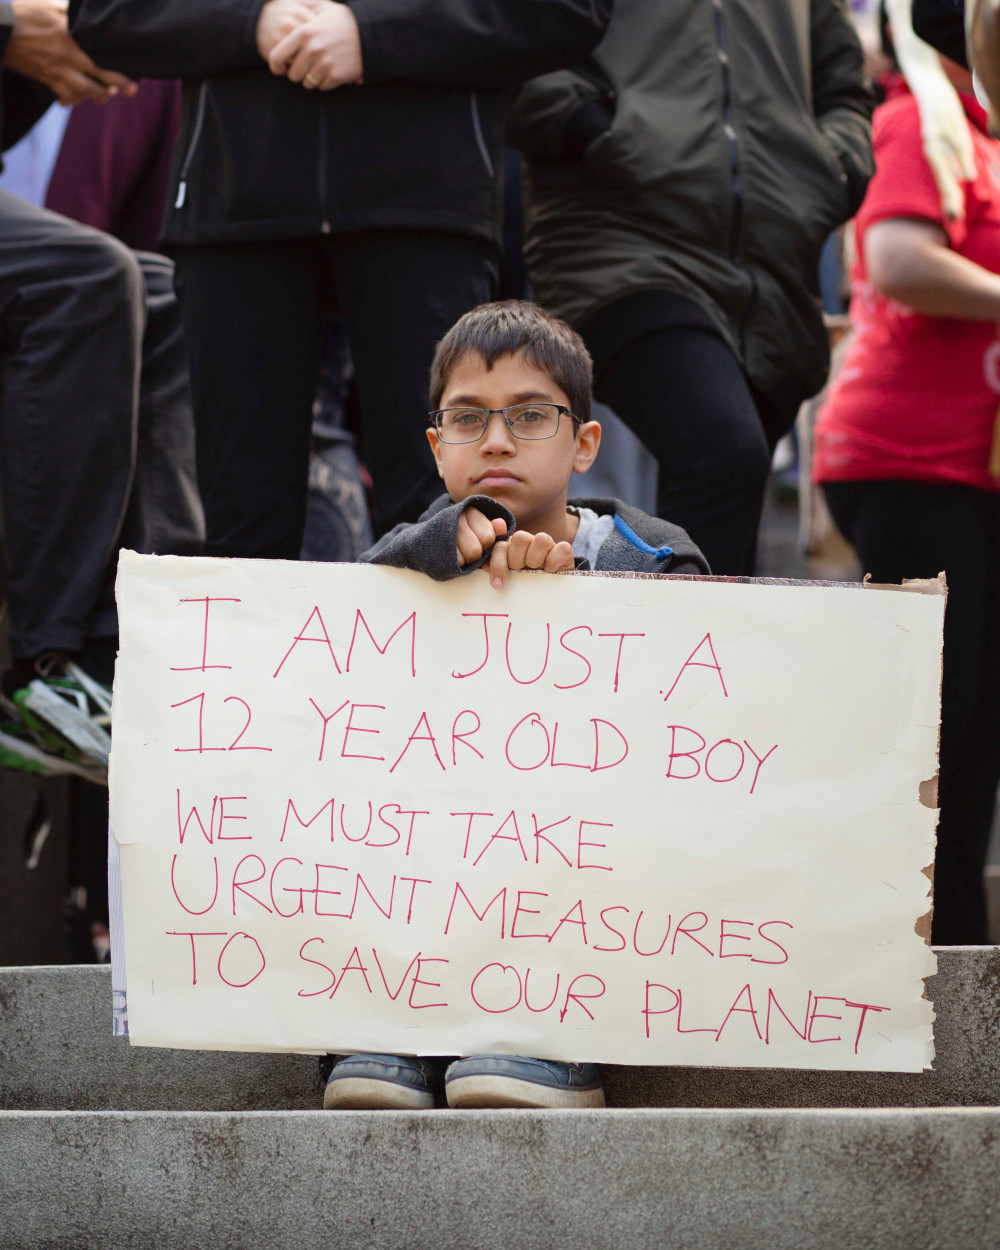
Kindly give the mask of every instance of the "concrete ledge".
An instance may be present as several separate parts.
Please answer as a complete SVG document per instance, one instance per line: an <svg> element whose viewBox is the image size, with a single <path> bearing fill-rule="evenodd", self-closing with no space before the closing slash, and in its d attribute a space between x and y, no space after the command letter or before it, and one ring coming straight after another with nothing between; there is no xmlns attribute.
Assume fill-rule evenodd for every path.
<svg viewBox="0 0 1000 1250"><path fill-rule="evenodd" d="M317 1059L309 1056L189 1051L130 1047L126 1040L111 1035L111 969L97 966L53 966L0 969L0 1108L88 1110L118 1109L207 1110L310 1109L321 1106Z"/></svg>
<svg viewBox="0 0 1000 1250"><path fill-rule="evenodd" d="M217 1110L306 1109L320 1106L316 1059L307 1056L161 1050L131 1047L110 1034L111 1003L109 970L93 966L0 969L0 1107L28 1109ZM937 1011L935 1070L922 1074L835 1073L742 1069L678 1068L605 1068L609 1105L623 1107L813 1107L1000 1106L1000 947L940 948L939 971L928 987Z"/></svg>
<svg viewBox="0 0 1000 1250"><path fill-rule="evenodd" d="M604 1069L608 1104L623 1107L931 1107L1000 1105L1000 947L937 947L938 974L928 980L928 995L934 1003L936 1057L933 1070L920 1074L828 1072L765 1069L654 1067Z"/></svg>
<svg viewBox="0 0 1000 1250"><path fill-rule="evenodd" d="M695 1111L346 1113L332 1114L0 1113L0 1241L7 1250L83 1250L97 1248L284 1247L365 1250L488 1250L515 1245L521 1250L695 1247L705 1250L766 1246L771 1250L857 1250L911 1246L977 1250L997 1244L1000 1165L1000 1110L968 1109L944 1111Z"/></svg>

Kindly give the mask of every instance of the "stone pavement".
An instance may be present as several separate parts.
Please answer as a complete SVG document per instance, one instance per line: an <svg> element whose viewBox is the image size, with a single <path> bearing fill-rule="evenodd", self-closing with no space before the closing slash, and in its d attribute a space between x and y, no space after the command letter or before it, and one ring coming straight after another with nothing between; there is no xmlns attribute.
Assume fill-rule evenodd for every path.
<svg viewBox="0 0 1000 1250"><path fill-rule="evenodd" d="M815 1250L986 1250L1000 1240L1000 1111L985 1109L949 1110L623 1110L600 1112L251 1113L15 1112L0 1118L0 1239L6 1250L111 1248L264 1250L275 1247L334 1250L625 1250Z"/></svg>

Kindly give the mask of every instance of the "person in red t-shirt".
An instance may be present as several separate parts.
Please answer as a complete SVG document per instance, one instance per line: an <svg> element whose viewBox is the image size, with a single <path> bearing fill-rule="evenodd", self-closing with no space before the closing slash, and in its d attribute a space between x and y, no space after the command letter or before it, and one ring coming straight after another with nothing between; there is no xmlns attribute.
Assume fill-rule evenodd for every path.
<svg viewBox="0 0 1000 1250"><path fill-rule="evenodd" d="M855 546L865 570L882 583L946 572L949 586L943 667L940 799L933 938L937 944L982 944L988 941L983 873L1000 773L1000 324L1000 143L987 135L985 114L972 93L971 74L942 57L945 71L959 92L973 138L977 177L965 186L965 219L946 220L932 173L924 157L917 103L900 79L873 120L877 170L855 224L858 258L853 271L851 315L857 333L817 424L814 469L838 526Z"/></svg>

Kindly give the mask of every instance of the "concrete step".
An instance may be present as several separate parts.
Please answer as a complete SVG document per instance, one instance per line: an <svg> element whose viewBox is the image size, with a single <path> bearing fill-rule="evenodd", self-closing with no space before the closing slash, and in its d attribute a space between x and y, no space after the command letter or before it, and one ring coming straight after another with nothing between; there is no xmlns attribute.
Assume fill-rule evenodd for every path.
<svg viewBox="0 0 1000 1250"><path fill-rule="evenodd" d="M0 1107L29 1110L295 1110L320 1106L316 1059L308 1056L139 1049L111 1036L110 974L108 968L72 966L0 969ZM620 1107L926 1107L1000 1106L1000 947L940 948L939 970L928 991L935 1004L937 1057L933 1071L923 1074L831 1073L778 1070L707 1068L605 1068L605 1082L609 1105Z"/></svg>
<svg viewBox="0 0 1000 1250"><path fill-rule="evenodd" d="M979 1250L997 1245L1000 1228L1000 1111L989 1109L873 1110L337 1113L0 1113L0 1242L7 1250L170 1249L211 1246L213 1250L283 1247L364 1250L523 1250L696 1247L700 1250L887 1250L898 1247Z"/></svg>

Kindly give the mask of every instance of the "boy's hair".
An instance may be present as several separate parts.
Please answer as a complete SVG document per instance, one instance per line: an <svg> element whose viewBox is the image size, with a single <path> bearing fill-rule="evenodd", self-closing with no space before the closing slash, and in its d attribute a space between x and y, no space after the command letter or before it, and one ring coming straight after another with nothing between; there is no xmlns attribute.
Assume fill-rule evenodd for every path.
<svg viewBox="0 0 1000 1250"><path fill-rule="evenodd" d="M451 373L459 361L470 352L478 353L484 360L488 371L503 356L521 353L540 370L549 375L569 399L572 413L581 421L590 421L592 382L592 359L581 337L563 321L533 303L520 300L507 300L479 305L463 315L438 344L431 368L430 401L432 409L437 409Z"/></svg>

